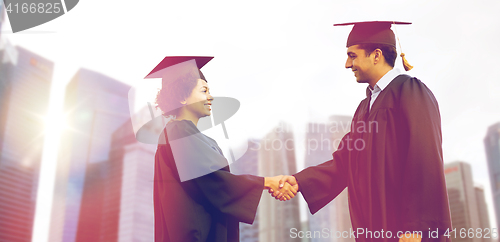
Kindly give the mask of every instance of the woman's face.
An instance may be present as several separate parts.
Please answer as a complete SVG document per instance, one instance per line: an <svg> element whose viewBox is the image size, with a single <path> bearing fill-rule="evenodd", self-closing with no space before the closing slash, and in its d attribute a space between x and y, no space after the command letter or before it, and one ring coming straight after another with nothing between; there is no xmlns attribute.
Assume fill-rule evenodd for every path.
<svg viewBox="0 0 500 242"><path fill-rule="evenodd" d="M197 85L195 86L190 95L183 104L186 104L185 109L187 112L191 112L196 117L200 118L211 115L211 102L213 98L210 94L208 85L206 81L202 79L198 79Z"/></svg>

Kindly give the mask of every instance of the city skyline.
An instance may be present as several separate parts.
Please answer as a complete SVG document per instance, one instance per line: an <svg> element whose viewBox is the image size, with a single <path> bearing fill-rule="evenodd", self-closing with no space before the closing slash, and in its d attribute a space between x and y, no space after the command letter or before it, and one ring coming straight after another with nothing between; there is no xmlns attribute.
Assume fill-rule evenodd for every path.
<svg viewBox="0 0 500 242"><path fill-rule="evenodd" d="M321 127L324 127L320 124L317 124L315 127L313 124L312 128L310 125L308 128L305 129L309 132L314 132L314 129L321 129ZM283 129L284 127L284 130L292 130L294 129L286 125L280 124L279 123L278 127L275 127L275 129ZM337 127L338 126L336 129L344 130L345 132L345 127L349 126L337 123ZM148 107L143 107L143 109L142 113L144 113L144 115L141 115L147 118L148 114L149 116L149 111L147 112L143 111ZM335 116L331 117L330 116L329 122L335 122ZM341 136L337 137L335 138L341 138L339 137ZM330 128L326 128L324 129L328 129ZM307 138L304 140L308 140ZM325 150L322 150L319 152L323 151ZM128 128L132 129L131 127ZM140 112L136 113L137 114ZM310 149L305 149L308 150Z"/></svg>
<svg viewBox="0 0 500 242"><path fill-rule="evenodd" d="M328 133L333 130L346 132L349 131L344 128L350 125L343 124L347 119L348 124L350 120L350 117L336 116L335 115L330 117L328 121L324 124L318 123L312 123L305 129L307 130L306 134L317 133L320 131L324 131ZM307 152L314 152L325 153L322 155L328 155L331 150L327 149L323 149L317 150L318 146L322 141L325 137L311 137L307 137L302 141L309 141L309 146L310 144L311 138L315 138L320 143L315 143L317 147L313 150L311 146L306 147ZM271 131L279 133L281 132L290 133L292 136L295 135L293 130L294 129L285 124L281 123ZM145 118L147 119L150 115L148 107L143 107L140 112L136 112L137 118L143 119ZM126 124L121 128L117 129L114 133L120 129L126 129L130 132L133 132L133 130L130 123L128 125ZM262 148L269 147L273 147L272 141L270 146L262 143L262 141L259 141L261 145L258 147ZM339 134L329 138L333 141L341 138L342 135ZM103 165L98 163L106 162L104 161L99 161L101 162L94 163L95 167ZM287 136L282 139L287 140L291 138L290 136ZM147 148L151 148L150 145L142 145ZM77 235L75 241L85 241L83 240L79 240ZM249 145L250 149L255 149L255 147ZM154 154L154 150L150 150L149 153ZM328 144L329 145L335 144L334 141ZM332 123L335 123L335 128L332 129L333 126ZM294 145L292 149L295 154L295 149ZM119 136L116 140L122 140ZM128 88L121 88L125 91ZM144 148L139 148L139 150L144 150ZM100 168L91 168L95 170ZM79 76L78 72L75 76ZM282 143L286 146L286 142ZM130 148L135 150L138 148ZM97 156L102 157L102 154ZM126 133L127 131L120 131ZM253 143L258 142L254 140ZM69 90L71 86L68 86ZM129 137L130 135L133 133L129 133ZM97 152L98 150L101 148L97 148ZM305 166L309 166L306 163ZM86 178L84 182L87 182ZM337 200L334 202L338 202L338 198ZM131 230L127 231L131 233ZM132 136L133 140L135 138ZM267 138L272 140L272 138ZM32 62L32 64L34 63L36 62ZM311 155L315 155L314 153ZM295 172L289 171L293 173ZM120 215L123 216L125 215ZM119 230L122 231L124 230ZM86 237L81 237L84 238ZM100 160L96 158L98 160Z"/></svg>

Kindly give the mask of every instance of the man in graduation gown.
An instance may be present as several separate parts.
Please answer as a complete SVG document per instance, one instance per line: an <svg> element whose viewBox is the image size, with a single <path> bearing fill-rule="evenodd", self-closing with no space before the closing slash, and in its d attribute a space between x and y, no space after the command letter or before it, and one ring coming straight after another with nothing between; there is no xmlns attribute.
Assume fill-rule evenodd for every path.
<svg viewBox="0 0 500 242"><path fill-rule="evenodd" d="M444 232L451 227L450 212L443 168L442 140L440 114L437 101L428 87L417 78L399 73L397 69L393 69L396 56L395 37L390 27L392 22L365 22L355 23L347 42L347 55L346 68L351 68L358 82L369 84L366 90L367 97L359 104L352 121L351 130L342 140L332 159L319 165L310 167L292 176L288 176L280 182L297 183L313 215L348 187L350 213L353 229L357 241L450 241ZM272 195L279 197L279 192Z"/></svg>

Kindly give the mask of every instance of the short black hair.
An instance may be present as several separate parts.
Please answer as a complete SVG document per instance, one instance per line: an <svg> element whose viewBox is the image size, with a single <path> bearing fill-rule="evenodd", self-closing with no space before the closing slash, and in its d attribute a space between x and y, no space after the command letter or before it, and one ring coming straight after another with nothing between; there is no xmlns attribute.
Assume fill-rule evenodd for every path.
<svg viewBox="0 0 500 242"><path fill-rule="evenodd" d="M367 44L360 44L359 43L358 48L362 49L365 51L367 58L374 50L379 49L382 51L382 55L383 55L385 59L387 64L389 64L393 68L395 64L395 60L397 56L397 51L395 47L391 45L383 44L375 44L369 43Z"/></svg>
<svg viewBox="0 0 500 242"><path fill-rule="evenodd" d="M194 69L189 72L173 80L169 79L162 79L162 88L158 92L156 98L156 107L160 109L164 116L177 116L182 106L181 102L190 96L192 91L196 86L200 77L200 73L198 69Z"/></svg>

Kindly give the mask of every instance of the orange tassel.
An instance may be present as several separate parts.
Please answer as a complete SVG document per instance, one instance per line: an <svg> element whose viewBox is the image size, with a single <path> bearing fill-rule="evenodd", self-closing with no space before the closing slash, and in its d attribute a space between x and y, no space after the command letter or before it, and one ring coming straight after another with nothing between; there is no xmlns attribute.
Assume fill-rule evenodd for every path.
<svg viewBox="0 0 500 242"><path fill-rule="evenodd" d="M408 62L405 57L405 54L403 53L402 52L400 56L402 57L402 58L404 69L407 71L411 70L414 67L412 66L408 63Z"/></svg>

